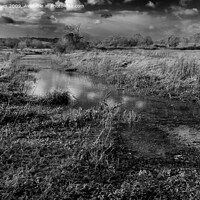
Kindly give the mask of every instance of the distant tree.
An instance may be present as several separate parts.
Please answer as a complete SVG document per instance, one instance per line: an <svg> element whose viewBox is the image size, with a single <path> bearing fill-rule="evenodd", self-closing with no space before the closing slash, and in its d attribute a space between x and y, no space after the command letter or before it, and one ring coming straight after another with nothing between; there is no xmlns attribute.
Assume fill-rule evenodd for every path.
<svg viewBox="0 0 200 200"><path fill-rule="evenodd" d="M42 44L42 48L51 48L52 46L51 42L41 42Z"/></svg>
<svg viewBox="0 0 200 200"><path fill-rule="evenodd" d="M189 46L191 46L189 39L185 37L183 37L182 39L181 37L178 47L180 48L184 48L185 46L185 48ZM193 46L193 45L192 44L192 46Z"/></svg>
<svg viewBox="0 0 200 200"><path fill-rule="evenodd" d="M27 47L32 47L32 39L27 37L26 36L25 40Z"/></svg>
<svg viewBox="0 0 200 200"><path fill-rule="evenodd" d="M200 33L197 33L188 38L188 46L196 48L197 46L199 49L200 45Z"/></svg>
<svg viewBox="0 0 200 200"><path fill-rule="evenodd" d="M155 42L158 44L165 45L167 44L167 43L166 39L161 39Z"/></svg>
<svg viewBox="0 0 200 200"><path fill-rule="evenodd" d="M172 35L169 37L168 36L168 40L167 43L169 47L177 47L179 45L180 41L180 37L179 37Z"/></svg>
<svg viewBox="0 0 200 200"><path fill-rule="evenodd" d="M34 39L33 39L31 43L32 48L42 48L42 42L40 40Z"/></svg>
<svg viewBox="0 0 200 200"><path fill-rule="evenodd" d="M144 39L146 45L152 45L154 43L152 38L150 36L146 36Z"/></svg>
<svg viewBox="0 0 200 200"><path fill-rule="evenodd" d="M61 39L61 41L65 46L67 50L73 50L78 49L78 45L80 42L82 37L78 34L74 33L66 33Z"/></svg>
<svg viewBox="0 0 200 200"><path fill-rule="evenodd" d="M167 39L160 39L155 41L154 42L154 46L157 47L166 48L167 46Z"/></svg>
<svg viewBox="0 0 200 200"><path fill-rule="evenodd" d="M102 41L98 39L95 39L91 41L90 44L91 47L102 47L103 45L102 46Z"/></svg>
<svg viewBox="0 0 200 200"><path fill-rule="evenodd" d="M22 49L27 48L27 46L26 41L20 41L18 44L18 48L22 50Z"/></svg>
<svg viewBox="0 0 200 200"><path fill-rule="evenodd" d="M114 37L116 36L109 36L109 37L105 39L101 42L102 46L109 47L117 47L117 43L115 42L114 41Z"/></svg>
<svg viewBox="0 0 200 200"><path fill-rule="evenodd" d="M90 35L91 34L85 33L80 34L82 35L82 41L87 43L91 46L95 46L96 44L97 43L98 43L97 39Z"/></svg>
<svg viewBox="0 0 200 200"><path fill-rule="evenodd" d="M134 34L132 38L134 38L132 39L136 41L136 45L139 46L140 46L145 44L145 40L141 34L135 34L135 36Z"/></svg>
<svg viewBox="0 0 200 200"><path fill-rule="evenodd" d="M118 46L121 47L129 47L130 45L128 38L121 36L117 37L119 38L115 38L118 39Z"/></svg>
<svg viewBox="0 0 200 200"><path fill-rule="evenodd" d="M4 42L5 46L6 46L10 48L13 48L18 45L19 41L18 39L8 38L6 38L5 40L5 44Z"/></svg>
<svg viewBox="0 0 200 200"><path fill-rule="evenodd" d="M111 47L115 48L120 47L125 47L123 48L129 47L145 45L149 45L153 44L153 41L151 37L149 36L145 37L145 38L140 34L136 34L132 36L134 37L129 38L123 37L125 36L118 35L114 35L107 38L101 42L102 46L107 47Z"/></svg>
<svg viewBox="0 0 200 200"><path fill-rule="evenodd" d="M73 34L77 33L75 34L80 34L80 32L81 24L77 24L79 25L66 25L64 29L64 33L75 33Z"/></svg>
<svg viewBox="0 0 200 200"><path fill-rule="evenodd" d="M62 40L59 40L55 45L55 50L61 53L64 53L66 50L66 44L63 43Z"/></svg>
<svg viewBox="0 0 200 200"><path fill-rule="evenodd" d="M120 47L126 47L130 46L130 42L127 38L120 35L115 35L111 36L102 41L103 46L107 47L111 47L115 48Z"/></svg>
<svg viewBox="0 0 200 200"><path fill-rule="evenodd" d="M4 46L4 43L1 39L0 42L0 46Z"/></svg>
<svg viewBox="0 0 200 200"><path fill-rule="evenodd" d="M80 34L80 24L78 25L66 25L64 32L65 32L62 38L62 40L67 46L65 47L72 49L70 48L75 49L77 48L77 44L80 43L82 36Z"/></svg>
<svg viewBox="0 0 200 200"><path fill-rule="evenodd" d="M62 36L56 44L55 47L56 50L62 53L70 50L81 49L85 49L89 47L89 43L88 41L84 41L84 37L80 34L80 25L67 25L65 28L63 36Z"/></svg>
<svg viewBox="0 0 200 200"><path fill-rule="evenodd" d="M184 37L181 39L181 43L182 42L186 44L188 44L190 41L188 38Z"/></svg>
<svg viewBox="0 0 200 200"><path fill-rule="evenodd" d="M196 44L200 43L200 33L197 33L195 34L189 38L189 41L193 43L197 43Z"/></svg>
<svg viewBox="0 0 200 200"><path fill-rule="evenodd" d="M137 46L138 42L139 41L135 38L131 38L127 41L129 41L129 45L132 47L133 46Z"/></svg>

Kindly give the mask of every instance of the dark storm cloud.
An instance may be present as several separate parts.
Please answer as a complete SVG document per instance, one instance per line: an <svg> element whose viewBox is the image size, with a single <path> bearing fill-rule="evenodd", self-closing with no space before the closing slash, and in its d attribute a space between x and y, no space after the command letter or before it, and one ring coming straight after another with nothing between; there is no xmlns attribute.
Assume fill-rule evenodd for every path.
<svg viewBox="0 0 200 200"><path fill-rule="evenodd" d="M181 6L184 6L185 7L195 3L195 1L193 0L180 0L180 2L179 2Z"/></svg>
<svg viewBox="0 0 200 200"><path fill-rule="evenodd" d="M151 0L153 1L147 0L82 0L81 2L85 4L86 7L96 9L106 6L110 9L126 9L131 10L138 9L145 10L149 8L154 8L159 10L163 10L170 7L170 6L174 6L193 7L200 7L200 1L198 0Z"/></svg>
<svg viewBox="0 0 200 200"><path fill-rule="evenodd" d="M0 23L7 24L14 24L15 22L13 19L5 16L1 16L0 19Z"/></svg>
<svg viewBox="0 0 200 200"><path fill-rule="evenodd" d="M16 24L14 25L24 24L24 22L20 21L16 21L13 19L9 17L5 16L1 16L0 19L0 24Z"/></svg>
<svg viewBox="0 0 200 200"><path fill-rule="evenodd" d="M29 5L35 2L44 5L49 4L49 7L52 3L54 5L59 2L64 5L67 3L75 5L79 1L85 8L80 10L58 9L54 8L50 9L44 8L39 8L5 9L4 7L0 7L0 21L1 25L0 30L1 30L0 34L5 35L10 32L13 27L16 29L25 33L42 35L46 36L59 37L67 24L81 24L81 30L85 31L90 34L96 37L102 37L114 34L114 33L130 36L136 33L149 34L154 38L159 38L174 34L186 35L200 32L200 0L59 0L12 0L0 0L0 5L17 2L21 4L27 4ZM18 26L13 26L18 24L19 21L24 21L24 25Z"/></svg>

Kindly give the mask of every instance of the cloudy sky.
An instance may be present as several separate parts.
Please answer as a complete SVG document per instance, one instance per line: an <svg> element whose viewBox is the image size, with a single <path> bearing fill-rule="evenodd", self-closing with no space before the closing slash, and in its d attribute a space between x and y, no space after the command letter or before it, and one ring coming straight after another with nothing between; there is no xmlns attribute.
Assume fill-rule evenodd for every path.
<svg viewBox="0 0 200 200"><path fill-rule="evenodd" d="M94 37L101 39L114 34L119 34L131 37L133 34L140 33L145 36L150 35L154 39L161 39L173 34L181 36L188 36L196 33L200 33L200 0L118 0L36 0L0 0L0 37L13 37L26 36L49 37L60 37L63 33L65 25L81 25L81 31L89 34Z"/></svg>

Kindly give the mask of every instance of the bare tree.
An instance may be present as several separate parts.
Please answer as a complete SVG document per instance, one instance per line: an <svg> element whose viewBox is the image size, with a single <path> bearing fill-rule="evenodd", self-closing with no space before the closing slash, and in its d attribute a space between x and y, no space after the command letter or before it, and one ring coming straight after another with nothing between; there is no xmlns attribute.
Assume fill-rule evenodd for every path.
<svg viewBox="0 0 200 200"><path fill-rule="evenodd" d="M85 49L89 47L89 46L88 42L84 42L83 40L83 36L81 36L80 31L80 24L76 25L66 25L64 31L64 33L62 37L58 42L56 45L57 50L61 52L65 52L69 50L81 49Z"/></svg>
<svg viewBox="0 0 200 200"><path fill-rule="evenodd" d="M81 24L77 24L79 25L66 25L64 30L64 34L70 33L79 34L80 34L80 30Z"/></svg>

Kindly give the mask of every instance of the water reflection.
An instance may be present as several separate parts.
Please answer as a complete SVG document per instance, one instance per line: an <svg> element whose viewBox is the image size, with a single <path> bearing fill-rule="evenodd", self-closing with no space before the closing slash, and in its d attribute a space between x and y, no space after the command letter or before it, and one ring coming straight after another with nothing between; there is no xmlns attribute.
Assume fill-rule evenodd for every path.
<svg viewBox="0 0 200 200"><path fill-rule="evenodd" d="M31 88L28 92L29 95L44 96L49 93L56 91L60 91L61 92L65 91L69 91L72 96L77 100L76 106L85 108L89 108L96 105L101 101L107 96L106 103L110 106L114 106L117 104L122 104L126 107L139 109L143 109L146 105L145 100L140 100L137 98L125 95L99 82L94 80L89 77L75 73L66 73L58 71L50 70L43 70L36 74L35 74L37 81L33 83Z"/></svg>
<svg viewBox="0 0 200 200"><path fill-rule="evenodd" d="M76 73L69 73L48 69L39 72L35 74L37 81L33 83L31 88L28 92L29 95L44 96L48 93L56 91L69 91L73 97L77 100L76 105L77 107L81 107L86 109L92 107L96 105L100 102L106 97L106 103L110 106L114 106L117 104L122 104L122 106L128 110L134 110L139 112L143 112L150 114L152 114L154 118L169 118L174 121L176 118L184 120L182 119L187 119L200 113L199 107L193 105L177 102L171 101L160 101L159 99L151 98L137 97L129 95L124 94L123 91L117 91L111 86L106 85L99 81L90 77Z"/></svg>

